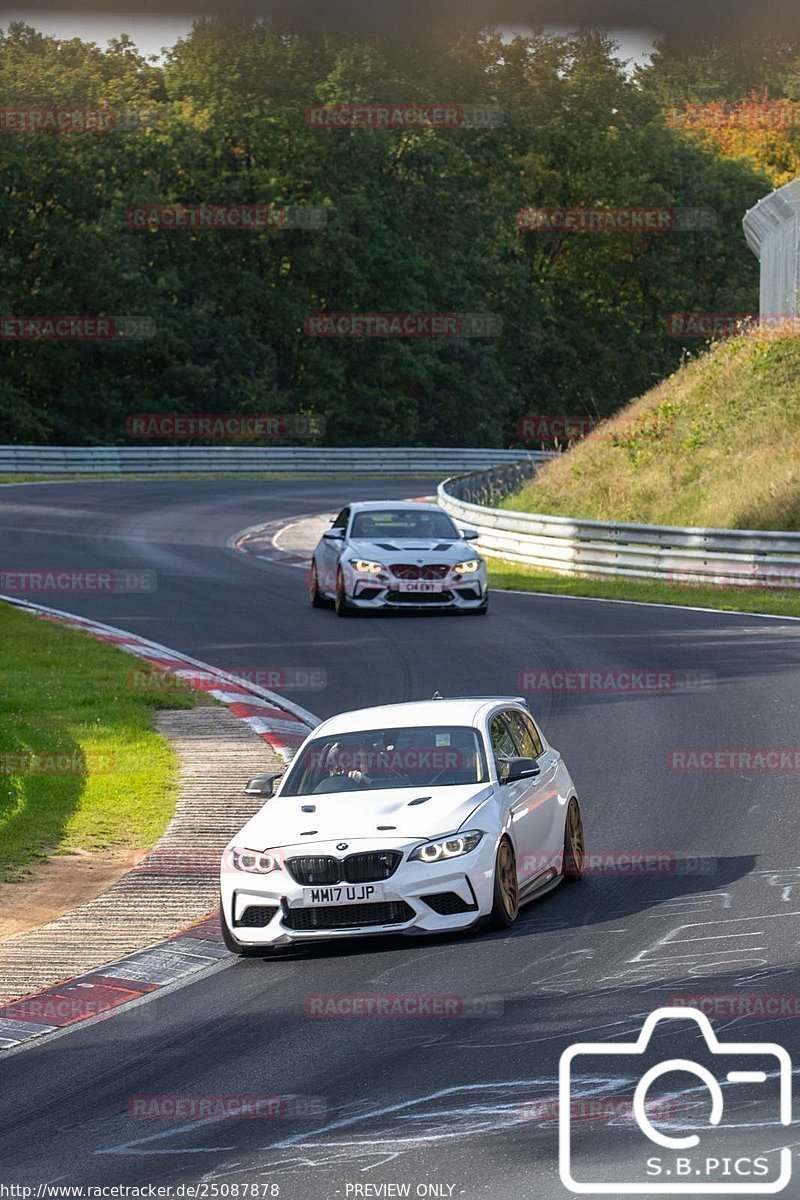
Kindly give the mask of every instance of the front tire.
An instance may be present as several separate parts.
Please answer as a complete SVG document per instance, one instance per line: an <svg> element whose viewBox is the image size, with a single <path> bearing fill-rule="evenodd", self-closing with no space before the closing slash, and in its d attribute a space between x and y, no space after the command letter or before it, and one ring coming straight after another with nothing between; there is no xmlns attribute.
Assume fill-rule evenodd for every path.
<svg viewBox="0 0 800 1200"><path fill-rule="evenodd" d="M515 922L519 912L519 901L516 862L514 851L510 841L504 837L498 847L495 864L493 903L489 923L493 929L506 929Z"/></svg>
<svg viewBox="0 0 800 1200"><path fill-rule="evenodd" d="M321 608L325 607L325 601L319 589L318 573L317 569L316 562L312 560L308 589L310 603L313 608Z"/></svg>
<svg viewBox="0 0 800 1200"><path fill-rule="evenodd" d="M347 598L346 593L344 577L341 567L337 570L335 599L334 606L336 615L343 618L352 617L354 610Z"/></svg>
<svg viewBox="0 0 800 1200"><path fill-rule="evenodd" d="M573 797L569 802L565 824L564 852L562 874L565 880L577 881L582 878L585 870L585 841L582 817L577 799Z"/></svg>

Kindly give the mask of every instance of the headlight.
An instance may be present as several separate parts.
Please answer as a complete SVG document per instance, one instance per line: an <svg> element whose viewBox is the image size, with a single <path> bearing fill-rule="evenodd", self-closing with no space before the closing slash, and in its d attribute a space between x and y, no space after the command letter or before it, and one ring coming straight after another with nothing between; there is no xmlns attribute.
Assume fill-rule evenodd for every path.
<svg viewBox="0 0 800 1200"><path fill-rule="evenodd" d="M474 573L480 568L480 560L476 559L471 559L458 564L453 568L454 572L462 574Z"/></svg>
<svg viewBox="0 0 800 1200"><path fill-rule="evenodd" d="M231 852L231 859L234 869L251 873L264 874L280 869L280 862L274 855L242 848L234 848Z"/></svg>
<svg viewBox="0 0 800 1200"><path fill-rule="evenodd" d="M417 847L411 852L409 859L428 863L432 863L468 854L478 845L484 835L479 831L471 831L467 833L439 839Z"/></svg>
<svg viewBox="0 0 800 1200"><path fill-rule="evenodd" d="M351 564L355 567L356 571L361 574L379 574L383 572L385 568L382 564L375 562L364 560L349 560Z"/></svg>

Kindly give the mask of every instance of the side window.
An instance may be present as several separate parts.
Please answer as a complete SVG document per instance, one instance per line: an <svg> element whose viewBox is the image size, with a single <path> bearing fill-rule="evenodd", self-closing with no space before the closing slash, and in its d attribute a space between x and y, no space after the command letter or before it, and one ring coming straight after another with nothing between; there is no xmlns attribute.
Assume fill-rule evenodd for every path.
<svg viewBox="0 0 800 1200"><path fill-rule="evenodd" d="M514 710L509 710L506 715L518 746L520 755L527 757L536 757L535 743L521 713Z"/></svg>
<svg viewBox="0 0 800 1200"><path fill-rule="evenodd" d="M537 758L543 753L543 747L539 736L532 719L521 712L514 710L509 710L506 715L522 756L533 758Z"/></svg>
<svg viewBox="0 0 800 1200"><path fill-rule="evenodd" d="M349 519L350 512L349 508L344 508L338 515L332 524L332 528L341 529L346 529Z"/></svg>
<svg viewBox="0 0 800 1200"><path fill-rule="evenodd" d="M535 747L535 752L532 757L539 757L544 751L542 741L533 719L529 716L523 715L523 721L528 730Z"/></svg>
<svg viewBox="0 0 800 1200"><path fill-rule="evenodd" d="M498 714L491 720L490 731L490 739L499 777L503 778L503 764L506 759L518 756L519 752L508 726L502 714Z"/></svg>

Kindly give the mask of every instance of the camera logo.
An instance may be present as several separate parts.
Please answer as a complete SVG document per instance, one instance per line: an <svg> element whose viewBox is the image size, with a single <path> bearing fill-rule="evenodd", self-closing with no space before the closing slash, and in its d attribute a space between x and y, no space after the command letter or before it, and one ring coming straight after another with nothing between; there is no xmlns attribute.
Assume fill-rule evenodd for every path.
<svg viewBox="0 0 800 1200"><path fill-rule="evenodd" d="M774 1043L720 1043L706 1015L694 1008L660 1008L647 1017L636 1042L575 1043L561 1055L559 1070L559 1167L562 1184L577 1194L630 1194L755 1195L779 1193L791 1182L792 1154L790 1146L781 1147L778 1160L779 1174L774 1178L776 1167L766 1154L754 1157L742 1152L742 1123L730 1129L732 1156L722 1156L717 1145L706 1148L697 1134L683 1132L679 1137L656 1129L647 1113L653 1111L647 1092L667 1072L688 1075L692 1093L708 1089L711 1099L710 1110L705 1118L717 1138L725 1132L725 1099L720 1081L752 1089L747 1099L751 1102L753 1087L777 1081L778 1113L770 1113L770 1124L790 1125L792 1063L786 1049ZM619 1080L626 1074L638 1078L633 1101L634 1123L647 1139L665 1153L654 1155L647 1143L637 1148L640 1161L629 1179L609 1180L604 1166L601 1180L577 1179L576 1174L584 1174L571 1120L576 1082L597 1079L599 1070ZM633 1056L645 1056L658 1022L695 1020L705 1041L707 1054L720 1069L719 1077L703 1064L680 1057L658 1062L643 1072ZM604 1162L620 1162L617 1154ZM769 1140L769 1150L774 1151L774 1140ZM588 1153L598 1153L594 1143Z"/></svg>

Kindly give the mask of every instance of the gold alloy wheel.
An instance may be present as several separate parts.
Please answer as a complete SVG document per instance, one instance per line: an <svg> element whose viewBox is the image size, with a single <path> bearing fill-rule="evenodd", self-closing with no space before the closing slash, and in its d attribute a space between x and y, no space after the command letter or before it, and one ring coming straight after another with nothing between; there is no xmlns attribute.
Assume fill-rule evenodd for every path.
<svg viewBox="0 0 800 1200"><path fill-rule="evenodd" d="M337 571L335 599L334 607L337 615L341 617L348 617L352 614L353 610L347 598L346 594L344 576L340 566Z"/></svg>
<svg viewBox="0 0 800 1200"><path fill-rule="evenodd" d="M512 848L508 842L503 839L498 850L496 869L499 896L509 923L515 919L519 911L518 890L515 856Z"/></svg>
<svg viewBox="0 0 800 1200"><path fill-rule="evenodd" d="M308 592L311 605L315 608L323 607L325 602L320 592L316 562L312 561L309 578Z"/></svg>
<svg viewBox="0 0 800 1200"><path fill-rule="evenodd" d="M585 860L585 842L582 818L577 801L570 800L567 816L567 822L565 843L565 875L574 878L580 878L584 872Z"/></svg>

